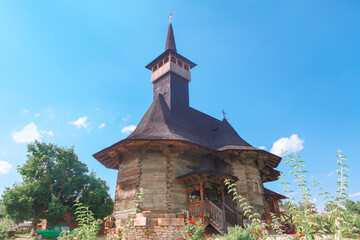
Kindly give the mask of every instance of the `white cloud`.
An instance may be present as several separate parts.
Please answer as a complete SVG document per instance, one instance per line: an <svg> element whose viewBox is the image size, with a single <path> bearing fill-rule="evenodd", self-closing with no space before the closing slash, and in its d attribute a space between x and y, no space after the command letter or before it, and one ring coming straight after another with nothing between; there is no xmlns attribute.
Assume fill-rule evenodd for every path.
<svg viewBox="0 0 360 240"><path fill-rule="evenodd" d="M55 115L53 113L49 113L48 118L50 120L51 120L55 119Z"/></svg>
<svg viewBox="0 0 360 240"><path fill-rule="evenodd" d="M41 138L41 134L38 132L37 127L34 123L31 123L27 125L20 131L18 132L13 132L12 135L13 140L17 142L18 143L25 143L32 142Z"/></svg>
<svg viewBox="0 0 360 240"><path fill-rule="evenodd" d="M55 116L52 110L50 109L46 109L45 112L48 113L48 119L51 120L55 119Z"/></svg>
<svg viewBox="0 0 360 240"><path fill-rule="evenodd" d="M260 146L257 148L264 150L267 148L264 146Z"/></svg>
<svg viewBox="0 0 360 240"><path fill-rule="evenodd" d="M69 124L73 124L74 125L78 128L84 127L85 128L86 128L90 125L86 122L87 120L87 116L83 116L85 117L80 117L80 118L73 122L69 122Z"/></svg>
<svg viewBox="0 0 360 240"><path fill-rule="evenodd" d="M27 109L25 108L20 111L24 113L28 113L31 112Z"/></svg>
<svg viewBox="0 0 360 240"><path fill-rule="evenodd" d="M128 122L130 118L129 114L127 117L123 117L122 120L123 121L127 122L127 120Z"/></svg>
<svg viewBox="0 0 360 240"><path fill-rule="evenodd" d="M355 193L349 194L349 198L351 198L355 197L360 196L360 192Z"/></svg>
<svg viewBox="0 0 360 240"><path fill-rule="evenodd" d="M292 134L289 139L285 137L278 140L274 143L272 148L270 152L279 156L285 152L292 153L297 152L303 149L304 140L300 139L297 134Z"/></svg>
<svg viewBox="0 0 360 240"><path fill-rule="evenodd" d="M1 157L2 156L6 156L8 154L5 152L0 152Z"/></svg>
<svg viewBox="0 0 360 240"><path fill-rule="evenodd" d="M0 174L5 174L9 172L12 167L12 165L5 161L0 161Z"/></svg>
<svg viewBox="0 0 360 240"><path fill-rule="evenodd" d="M135 130L136 126L134 125L128 125L130 126L126 126L123 128L121 130L122 133L130 133Z"/></svg>
<svg viewBox="0 0 360 240"><path fill-rule="evenodd" d="M330 177L334 175L334 172L329 172L327 175L327 177Z"/></svg>
<svg viewBox="0 0 360 240"><path fill-rule="evenodd" d="M37 118L40 117L40 113L35 113L34 116L35 117Z"/></svg>
<svg viewBox="0 0 360 240"><path fill-rule="evenodd" d="M51 131L41 130L40 131L41 134L46 134L50 136L53 136L55 134L50 130Z"/></svg>
<svg viewBox="0 0 360 240"><path fill-rule="evenodd" d="M105 123L101 123L98 127L100 129L105 127L106 126Z"/></svg>

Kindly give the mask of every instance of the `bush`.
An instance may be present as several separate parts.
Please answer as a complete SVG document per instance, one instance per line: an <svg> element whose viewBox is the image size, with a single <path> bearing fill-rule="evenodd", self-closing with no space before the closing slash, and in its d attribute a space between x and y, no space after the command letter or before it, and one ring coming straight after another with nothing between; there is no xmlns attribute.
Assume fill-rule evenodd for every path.
<svg viewBox="0 0 360 240"><path fill-rule="evenodd" d="M17 228L16 224L12 220L8 218L4 218L3 221L0 221L0 238L3 238L8 237L8 233L11 231L13 231L17 230Z"/></svg>
<svg viewBox="0 0 360 240"><path fill-rule="evenodd" d="M94 215L91 210L87 207L80 203L78 199L77 199L75 204L76 210L75 214L77 215L77 219L76 219L79 225L79 227L73 230L72 234L68 231L63 231L61 234L60 239L64 240L71 239L78 240L97 239L97 235L100 229L100 220L94 218Z"/></svg>
<svg viewBox="0 0 360 240"><path fill-rule="evenodd" d="M207 224L203 223L203 222L201 219L197 220L194 218L186 218L185 221L185 226L183 230L183 239L186 240L193 240L206 239L206 237L210 236L210 235L206 233L205 229Z"/></svg>

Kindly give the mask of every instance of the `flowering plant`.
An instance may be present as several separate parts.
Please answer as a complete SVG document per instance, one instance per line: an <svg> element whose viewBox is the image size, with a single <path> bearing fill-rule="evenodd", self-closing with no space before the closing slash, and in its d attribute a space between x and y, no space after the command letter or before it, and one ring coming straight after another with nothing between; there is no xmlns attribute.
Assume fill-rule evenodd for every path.
<svg viewBox="0 0 360 240"><path fill-rule="evenodd" d="M210 217L210 212L207 210L203 210L205 211L200 212L200 216L203 217Z"/></svg>
<svg viewBox="0 0 360 240"><path fill-rule="evenodd" d="M194 196L190 196L191 203L192 202L196 202L200 201L200 196L198 196L192 195Z"/></svg>
<svg viewBox="0 0 360 240"><path fill-rule="evenodd" d="M181 209L176 212L178 214L187 214L187 210L185 210Z"/></svg>
<svg viewBox="0 0 360 240"><path fill-rule="evenodd" d="M196 221L196 219L194 218L186 218L185 221L185 225L184 229L182 233L183 234L183 238L178 238L181 240L194 240L205 239L208 237L210 237L210 234L207 234L205 230L206 226L206 224L201 221L203 220L200 219Z"/></svg>
<svg viewBox="0 0 360 240"><path fill-rule="evenodd" d="M187 187L187 192L201 191L200 190L201 188L199 184L194 184L194 185Z"/></svg>
<svg viewBox="0 0 360 240"><path fill-rule="evenodd" d="M203 185L204 188L213 189L213 188L209 182L205 182Z"/></svg>

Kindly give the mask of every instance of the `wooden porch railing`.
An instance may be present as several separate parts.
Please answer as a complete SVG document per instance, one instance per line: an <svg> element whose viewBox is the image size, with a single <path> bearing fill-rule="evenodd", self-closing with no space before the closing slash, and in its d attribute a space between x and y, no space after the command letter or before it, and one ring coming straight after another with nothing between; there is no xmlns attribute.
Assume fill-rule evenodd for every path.
<svg viewBox="0 0 360 240"><path fill-rule="evenodd" d="M194 202L190 203L187 205L187 209L189 213L189 215L195 217L199 217L201 212L205 211L203 210L208 210L208 201L201 201L197 202Z"/></svg>
<svg viewBox="0 0 360 240"><path fill-rule="evenodd" d="M208 203L209 207L208 211L210 212L210 219L214 221L217 224L223 229L225 229L226 226L225 215L224 211L217 206L217 205L210 201Z"/></svg>
<svg viewBox="0 0 360 240"><path fill-rule="evenodd" d="M224 203L223 202L222 206L225 211L226 221L227 222L231 224L232 226L239 225L239 215L237 211L232 209L227 205Z"/></svg>
<svg viewBox="0 0 360 240"><path fill-rule="evenodd" d="M294 225L292 217L287 215L284 213L280 213L280 217L282 217L282 222L283 230L287 233L291 233L295 231L295 225Z"/></svg>
<svg viewBox="0 0 360 240"><path fill-rule="evenodd" d="M193 217L199 217L201 212L205 210L209 211L210 213L210 224L211 224L220 232L226 232L226 230L228 226L226 225L232 226L239 225L239 217L238 212L230 208L230 207L223 203L221 206L221 208L215 204L210 201L206 200L204 201L189 203L188 206L188 211L190 216Z"/></svg>

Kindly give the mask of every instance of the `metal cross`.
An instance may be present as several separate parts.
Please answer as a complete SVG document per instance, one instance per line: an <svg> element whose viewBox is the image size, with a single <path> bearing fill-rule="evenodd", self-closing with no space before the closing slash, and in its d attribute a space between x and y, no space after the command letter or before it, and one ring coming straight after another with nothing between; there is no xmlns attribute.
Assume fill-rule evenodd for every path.
<svg viewBox="0 0 360 240"><path fill-rule="evenodd" d="M224 109L220 112L223 114L223 118L226 119L226 111L225 113Z"/></svg>
<svg viewBox="0 0 360 240"><path fill-rule="evenodd" d="M169 12L169 17L168 15L169 25L171 23L171 19L173 15L173 12L172 14L170 10Z"/></svg>

